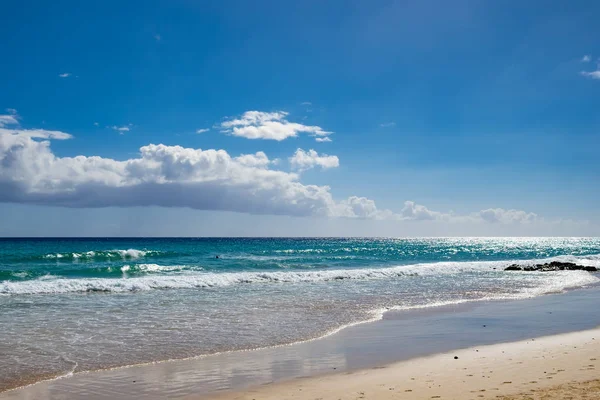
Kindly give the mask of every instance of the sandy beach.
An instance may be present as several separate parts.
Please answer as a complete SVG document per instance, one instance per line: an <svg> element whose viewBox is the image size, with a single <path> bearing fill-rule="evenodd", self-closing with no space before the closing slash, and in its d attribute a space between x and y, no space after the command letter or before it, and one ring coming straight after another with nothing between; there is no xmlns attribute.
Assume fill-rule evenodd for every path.
<svg viewBox="0 0 600 400"><path fill-rule="evenodd" d="M516 342L477 347L444 353L360 371L287 381L238 392L226 393L215 396L203 396L202 399L236 400L305 399L337 400L342 399L511 399L600 399L600 382L597 367L600 356L600 328L591 330L551 336Z"/></svg>
<svg viewBox="0 0 600 400"><path fill-rule="evenodd" d="M600 299L600 290L596 287L519 301L483 302L419 310L389 311L381 321L353 326L322 339L253 351L230 352L212 356L79 373L0 393L2 400L59 399L154 399L175 398L232 400L237 399L431 399L474 399L503 397L518 399L599 398L596 365L600 355L600 311L596 305Z"/></svg>

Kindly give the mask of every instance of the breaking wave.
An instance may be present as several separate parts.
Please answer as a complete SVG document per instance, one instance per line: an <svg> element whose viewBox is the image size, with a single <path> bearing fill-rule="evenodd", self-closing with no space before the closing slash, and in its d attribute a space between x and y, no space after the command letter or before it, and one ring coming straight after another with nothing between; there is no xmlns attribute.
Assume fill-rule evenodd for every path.
<svg viewBox="0 0 600 400"><path fill-rule="evenodd" d="M52 253L42 256L43 259L52 259L68 261L71 260L104 260L127 259L136 259L144 257L153 257L167 254L168 253L153 250L123 249L116 249L114 250L103 250L82 252L60 253Z"/></svg>
<svg viewBox="0 0 600 400"><path fill-rule="evenodd" d="M539 260L468 262L443 262L427 264L420 264L383 268L365 268L325 270L225 272L221 273L205 272L196 270L178 274L160 274L164 272L185 271L185 266L162 266L155 264L144 264L121 267L122 277L116 278L65 278L48 275L36 279L21 281L0 281L0 295L105 292L129 292L155 290L224 287L245 284L266 284L311 283L352 280L389 280L419 276L428 277L469 273L488 274L492 277L504 274L507 278L538 274L540 283L533 288L524 289L523 295L530 296L553 292L559 292L567 288L582 286L600 282L596 275L584 271L532 272L504 272L503 268L512 263L516 263L524 265L555 260L575 262L579 264L600 267L600 255L578 257L572 256L563 256ZM126 276L137 271L155 273L142 276Z"/></svg>

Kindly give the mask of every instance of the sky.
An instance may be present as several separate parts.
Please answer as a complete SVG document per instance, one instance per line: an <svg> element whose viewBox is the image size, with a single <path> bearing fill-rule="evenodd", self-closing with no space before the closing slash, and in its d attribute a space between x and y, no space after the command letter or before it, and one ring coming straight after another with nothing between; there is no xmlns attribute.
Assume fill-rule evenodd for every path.
<svg viewBox="0 0 600 400"><path fill-rule="evenodd" d="M600 3L591 1L374 1L346 0L310 1L24 1L4 3L0 19L0 236L600 236L600 111L600 27Z"/></svg>

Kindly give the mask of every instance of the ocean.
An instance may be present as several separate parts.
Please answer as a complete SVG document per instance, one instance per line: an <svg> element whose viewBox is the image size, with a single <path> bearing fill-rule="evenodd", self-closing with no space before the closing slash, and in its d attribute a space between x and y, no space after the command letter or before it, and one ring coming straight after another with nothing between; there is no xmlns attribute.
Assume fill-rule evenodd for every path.
<svg viewBox="0 0 600 400"><path fill-rule="evenodd" d="M485 300L516 300L541 296L598 284L600 275L583 271L536 272L504 271L505 266L515 263L526 265L544 261L559 260L600 267L600 238L438 238L404 239L380 238L111 238L58 239L0 239L0 391L43 380L80 372L288 344L323 337L351 325L380 319L385 310L421 308Z"/></svg>

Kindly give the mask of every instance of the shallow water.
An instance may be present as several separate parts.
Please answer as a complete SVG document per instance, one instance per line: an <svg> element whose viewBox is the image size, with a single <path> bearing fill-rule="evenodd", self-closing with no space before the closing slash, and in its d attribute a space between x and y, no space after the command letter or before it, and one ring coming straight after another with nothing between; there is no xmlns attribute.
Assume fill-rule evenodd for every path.
<svg viewBox="0 0 600 400"><path fill-rule="evenodd" d="M524 265L549 258L600 266L600 239L555 238L529 239L471 239L86 239L0 240L0 344L0 390L41 379L82 371L288 343L319 337L349 324L379 318L384 309L420 307L486 299L515 299L533 297L594 284L599 281L597 275L579 271L542 273L504 272L503 268L516 260Z"/></svg>
<svg viewBox="0 0 600 400"><path fill-rule="evenodd" d="M67 378L48 381L0 394L1 400L50 399L103 399L107 398L136 399L192 398L225 390L240 390L282 380L369 368L379 368L389 363L442 352L451 352L457 349L526 339L594 328L600 324L600 310L597 306L600 296L600 287L595 285L590 288L518 301L483 301L413 310L392 311L385 313L383 320L347 328L334 335L312 341L251 351L231 352L196 358L77 374Z"/></svg>

